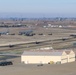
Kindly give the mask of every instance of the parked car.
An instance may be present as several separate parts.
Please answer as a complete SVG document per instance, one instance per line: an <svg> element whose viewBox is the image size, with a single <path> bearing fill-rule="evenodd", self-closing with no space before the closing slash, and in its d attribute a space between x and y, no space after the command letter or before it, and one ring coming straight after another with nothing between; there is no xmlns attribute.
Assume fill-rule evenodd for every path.
<svg viewBox="0 0 76 75"><path fill-rule="evenodd" d="M13 65L12 61L2 61L1 63L0 61L0 66L2 66Z"/></svg>

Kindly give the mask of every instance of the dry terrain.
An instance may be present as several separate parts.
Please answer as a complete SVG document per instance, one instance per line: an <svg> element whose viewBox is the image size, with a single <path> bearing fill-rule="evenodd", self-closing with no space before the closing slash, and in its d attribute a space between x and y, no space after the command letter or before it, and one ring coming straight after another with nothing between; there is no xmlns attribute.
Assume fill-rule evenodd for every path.
<svg viewBox="0 0 76 75"><path fill-rule="evenodd" d="M69 36L72 35L76 35L76 30L76 29L72 27L73 28L64 28L54 27L56 28L48 27L43 27L49 24L58 25L62 25L66 26L74 24L73 25L75 28L76 26L76 22L74 21L69 21L71 22L67 21L52 21L34 20L19 21L5 20L1 20L0 23L2 25L10 25L8 26L12 25L17 24L15 25L22 23L22 24L27 26L23 27L10 27L0 28L0 32L4 32L9 31L9 35L1 35L0 38L0 54L13 54L18 55L18 54L20 55L24 52L22 51L33 49L31 50L39 49L45 47L52 47L54 49L73 49L75 52L76 54L76 45L73 44L76 43L76 36L75 37L73 36ZM0 61L5 60L11 60L13 63L13 65L9 66L0 66L0 75L76 75L76 62L64 64L60 65L62 64L55 64L49 65L37 66L37 64L31 65L33 64L29 65L30 64L26 65L22 63L21 64L21 60L20 57L12 56L0 56ZM34 33L37 35L31 36L19 35L19 31L25 31L28 30L33 30L33 34ZM15 34L16 35L11 35L11 34ZM10 46L13 45L12 47ZM37 43L38 42L40 43Z"/></svg>
<svg viewBox="0 0 76 75"><path fill-rule="evenodd" d="M76 75L76 62L64 64L60 65L62 64L58 64L54 65L53 63L53 65L47 64L49 65L37 66L37 64L31 65L33 64L29 65L30 64L27 65L20 63L20 58L13 58L15 59L10 59L13 61L14 65L1 67L0 65L0 74L3 75Z"/></svg>

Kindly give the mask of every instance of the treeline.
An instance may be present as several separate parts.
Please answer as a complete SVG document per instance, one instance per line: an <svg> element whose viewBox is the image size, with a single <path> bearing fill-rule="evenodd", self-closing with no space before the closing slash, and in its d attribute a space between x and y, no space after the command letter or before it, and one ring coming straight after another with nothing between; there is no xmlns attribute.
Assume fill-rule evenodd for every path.
<svg viewBox="0 0 76 75"><path fill-rule="evenodd" d="M4 28L13 27L26 27L28 25L0 25L0 27L6 27Z"/></svg>

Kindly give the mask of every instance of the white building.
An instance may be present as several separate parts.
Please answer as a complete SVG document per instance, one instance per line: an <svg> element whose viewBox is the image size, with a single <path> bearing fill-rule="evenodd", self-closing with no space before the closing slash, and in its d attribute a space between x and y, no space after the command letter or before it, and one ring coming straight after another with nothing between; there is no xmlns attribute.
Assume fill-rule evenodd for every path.
<svg viewBox="0 0 76 75"><path fill-rule="evenodd" d="M39 64L40 63L47 64L52 61L56 64L58 62L62 63L60 64L67 63L68 62L68 58L66 52L64 51L49 51L51 52L46 51L48 52L42 51L43 52L39 51L40 52L36 51L24 51L24 52L21 56L21 62L25 63L26 64Z"/></svg>
<svg viewBox="0 0 76 75"><path fill-rule="evenodd" d="M66 51L68 59L68 62L74 62L75 60L75 54L73 50L69 51Z"/></svg>

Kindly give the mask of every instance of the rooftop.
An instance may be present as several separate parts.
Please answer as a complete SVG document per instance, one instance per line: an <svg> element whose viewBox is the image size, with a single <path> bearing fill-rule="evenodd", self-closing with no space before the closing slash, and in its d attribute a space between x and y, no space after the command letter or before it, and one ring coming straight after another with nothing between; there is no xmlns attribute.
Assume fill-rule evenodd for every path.
<svg viewBox="0 0 76 75"><path fill-rule="evenodd" d="M21 55L42 55L40 56L44 55L51 56L49 55L54 56L61 56L63 52L63 51L58 52L58 51L44 52L46 51L41 52L37 51L23 51L25 52Z"/></svg>

